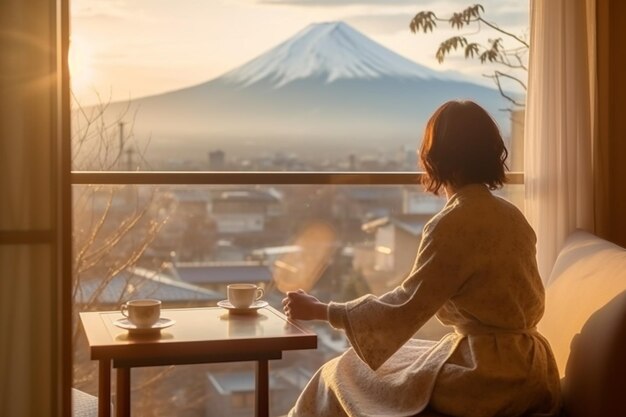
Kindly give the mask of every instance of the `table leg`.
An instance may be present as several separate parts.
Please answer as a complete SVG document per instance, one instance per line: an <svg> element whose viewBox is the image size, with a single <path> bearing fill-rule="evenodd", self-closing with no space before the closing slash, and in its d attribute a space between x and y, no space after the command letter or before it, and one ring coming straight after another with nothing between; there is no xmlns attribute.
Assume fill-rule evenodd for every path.
<svg viewBox="0 0 626 417"><path fill-rule="evenodd" d="M117 374L116 393L116 413L115 417L130 417L130 374L131 368L121 367L116 369Z"/></svg>
<svg viewBox="0 0 626 417"><path fill-rule="evenodd" d="M111 359L101 359L99 362L99 374L98 397L98 417L110 417L111 413Z"/></svg>
<svg viewBox="0 0 626 417"><path fill-rule="evenodd" d="M256 375L256 390L255 413L255 417L269 417L269 364L267 359L257 360Z"/></svg>

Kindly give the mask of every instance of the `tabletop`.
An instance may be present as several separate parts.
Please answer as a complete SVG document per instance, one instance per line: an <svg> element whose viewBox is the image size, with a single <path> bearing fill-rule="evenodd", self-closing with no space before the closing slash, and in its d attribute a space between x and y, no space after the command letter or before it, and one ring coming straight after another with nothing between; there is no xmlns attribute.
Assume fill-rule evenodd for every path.
<svg viewBox="0 0 626 417"><path fill-rule="evenodd" d="M113 323L123 317L119 311L91 312L79 313L88 341L92 360L109 358L124 359L187 355L205 355L213 353L228 352L233 354L252 351L259 352L274 352L278 351L315 348L317 344L317 336L297 322L290 320L284 315L268 305L251 315L235 315L219 307L168 309L162 309L160 317L174 320L175 324L153 334L137 336L130 335L127 330L118 327Z"/></svg>

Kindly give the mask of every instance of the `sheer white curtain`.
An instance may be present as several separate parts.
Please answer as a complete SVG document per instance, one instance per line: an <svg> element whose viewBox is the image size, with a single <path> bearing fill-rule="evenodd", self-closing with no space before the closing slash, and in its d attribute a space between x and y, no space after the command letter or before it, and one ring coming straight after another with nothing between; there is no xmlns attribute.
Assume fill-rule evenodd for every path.
<svg viewBox="0 0 626 417"><path fill-rule="evenodd" d="M593 203L592 152L595 112L595 0L531 0L531 44L529 64L529 85L526 110L525 167L526 214L537 235L537 256L540 273L547 280L561 245L568 234L578 227L593 232Z"/></svg>

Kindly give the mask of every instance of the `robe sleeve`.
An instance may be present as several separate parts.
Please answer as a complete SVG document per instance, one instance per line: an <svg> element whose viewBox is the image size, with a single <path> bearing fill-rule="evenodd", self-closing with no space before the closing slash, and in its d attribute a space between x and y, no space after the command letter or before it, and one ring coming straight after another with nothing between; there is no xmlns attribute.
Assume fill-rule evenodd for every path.
<svg viewBox="0 0 626 417"><path fill-rule="evenodd" d="M370 294L345 303L330 302L328 309L329 322L333 327L344 330L356 353L371 369L376 370L404 344L442 307L445 302L455 295L477 267L472 252L472 245L461 237L470 234L463 219L455 219L450 212L425 227L413 270L398 288L379 297Z"/></svg>

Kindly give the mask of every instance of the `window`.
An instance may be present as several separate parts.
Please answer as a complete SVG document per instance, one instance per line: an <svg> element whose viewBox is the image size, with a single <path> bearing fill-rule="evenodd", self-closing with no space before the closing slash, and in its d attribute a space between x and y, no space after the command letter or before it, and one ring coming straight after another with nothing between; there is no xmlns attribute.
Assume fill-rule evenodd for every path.
<svg viewBox="0 0 626 417"><path fill-rule="evenodd" d="M399 283L411 267L424 224L444 202L420 191L415 151L425 119L440 102L463 94L486 105L496 117L506 135L512 156L519 157L518 113L498 111L508 103L480 74L485 68L449 59L442 68L422 50L433 54L441 37L409 34L407 26L420 5L364 5L310 7L286 2L186 2L173 4L141 1L130 4L77 0L73 1L72 35L74 107L73 113L75 285L74 310L115 309L128 298L149 296L163 299L165 307L212 305L224 297L224 287L235 275L264 285L269 303L279 308L282 291L290 284L312 289L321 299L350 299L367 292L383 293ZM133 412L142 415L156 409L173 415L185 398L196 398L190 413L213 415L209 403L216 399L206 383L208 374L253 377L244 363L164 369L142 369L134 373ZM271 367L283 393L276 412L285 413L318 365L348 348L345 338L326 325L316 325L320 347L317 351L290 353ZM88 360L79 327L75 327L75 386L95 393L95 365ZM490 2L489 6L515 27L525 27L527 11L513 8L515 2ZM521 205L522 173L515 173L501 194ZM436 338L441 330L433 320L422 330L421 337ZM249 397L232 396L228 402L233 408L250 407ZM441 1L443 14L456 7Z"/></svg>

